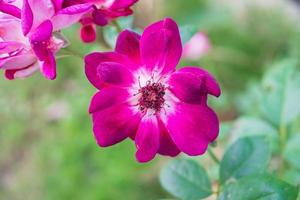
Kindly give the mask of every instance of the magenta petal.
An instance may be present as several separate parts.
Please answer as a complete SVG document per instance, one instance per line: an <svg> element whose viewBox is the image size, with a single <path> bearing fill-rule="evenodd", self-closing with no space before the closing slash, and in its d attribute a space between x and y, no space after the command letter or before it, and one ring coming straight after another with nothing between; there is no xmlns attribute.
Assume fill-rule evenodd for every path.
<svg viewBox="0 0 300 200"><path fill-rule="evenodd" d="M17 7L16 6L1 2L0 3L0 12L2 12L13 16L20 19L21 17L21 10Z"/></svg>
<svg viewBox="0 0 300 200"><path fill-rule="evenodd" d="M35 63L31 65L20 69L13 69L5 70L5 76L8 80L12 80L16 78L24 78L29 76L36 72L39 68L39 67L38 63Z"/></svg>
<svg viewBox="0 0 300 200"><path fill-rule="evenodd" d="M96 39L96 28L92 24L90 25L83 25L80 31L80 36L83 42L87 43L94 42Z"/></svg>
<svg viewBox="0 0 300 200"><path fill-rule="evenodd" d="M44 61L48 63L45 64L47 65L52 63L52 58L50 57L54 57L53 55L49 57L48 41L49 41L52 36L52 32L53 28L52 24L50 20L45 20L41 25L36 28L34 32L30 35L30 40L32 48L40 61Z"/></svg>
<svg viewBox="0 0 300 200"><path fill-rule="evenodd" d="M127 8L131 6L139 0L116 0L111 4L113 5L109 6L110 9L115 10Z"/></svg>
<svg viewBox="0 0 300 200"><path fill-rule="evenodd" d="M57 13L60 9L61 10L64 0L51 0L55 8L55 10Z"/></svg>
<svg viewBox="0 0 300 200"><path fill-rule="evenodd" d="M85 72L88 79L96 88L100 89L104 87L105 85L103 81L99 78L97 71L99 64L103 62L111 62L122 63L120 64L126 63L125 57L120 54L113 52L107 52L105 53L92 53L86 56L85 59Z"/></svg>
<svg viewBox="0 0 300 200"><path fill-rule="evenodd" d="M96 25L103 26L107 25L108 23L108 21L105 14L100 10L95 9L92 13L93 21Z"/></svg>
<svg viewBox="0 0 300 200"><path fill-rule="evenodd" d="M28 0L24 0L23 2L23 6L21 14L22 28L24 36L25 35L27 35L31 29L33 24L33 13L30 7Z"/></svg>
<svg viewBox="0 0 300 200"><path fill-rule="evenodd" d="M14 79L14 74L15 74L17 70L5 70L4 75L6 79L10 80L14 80L15 78Z"/></svg>
<svg viewBox="0 0 300 200"><path fill-rule="evenodd" d="M30 38L31 42L42 42L47 41L51 38L52 34L53 26L50 20L46 20L36 28L34 32L30 35Z"/></svg>
<svg viewBox="0 0 300 200"><path fill-rule="evenodd" d="M33 30L45 21L50 19L54 16L55 12L55 6L52 1L53 0L24 0L22 14L22 20L24 27L23 31L24 31L25 36L28 32Z"/></svg>
<svg viewBox="0 0 300 200"><path fill-rule="evenodd" d="M191 73L192 74L200 79L202 79L204 76L205 87L206 85L207 91L208 93L217 97L219 97L221 94L221 90L218 83L215 79L210 73L205 70L202 69L198 67L184 67L180 69L179 72Z"/></svg>
<svg viewBox="0 0 300 200"><path fill-rule="evenodd" d="M33 53L25 53L18 55L9 57L5 59L0 59L0 68L9 70L10 69L17 69L26 67L35 63L37 59L36 58Z"/></svg>
<svg viewBox="0 0 300 200"><path fill-rule="evenodd" d="M25 78L30 76L36 72L36 71L40 69L39 63L35 63L23 69L17 70L15 74L14 73L14 78Z"/></svg>
<svg viewBox="0 0 300 200"><path fill-rule="evenodd" d="M160 70L164 73L173 72L180 59L182 51L182 47L181 40L177 24L171 18L167 18L163 20L153 24L146 28L141 38L141 55L143 63L147 65L145 66L151 71L155 69Z"/></svg>
<svg viewBox="0 0 300 200"><path fill-rule="evenodd" d="M116 87L109 87L101 89L101 91L96 93L93 97L91 103L90 102L89 112L92 113L99 111L112 106L125 103L128 99L129 98L129 94L128 91L122 88Z"/></svg>
<svg viewBox="0 0 300 200"><path fill-rule="evenodd" d="M203 82L203 76L195 76L194 74L190 73L183 73L177 72L172 74L169 80L170 89L175 96L176 96L182 101L193 104L198 104L202 103L202 97L206 95L206 90L205 86Z"/></svg>
<svg viewBox="0 0 300 200"><path fill-rule="evenodd" d="M124 86L132 84L133 80L133 77L131 72L123 65L118 63L112 62L102 62L104 63L100 63L97 69L97 73L101 81L102 81L107 84L112 85L122 85Z"/></svg>
<svg viewBox="0 0 300 200"><path fill-rule="evenodd" d="M160 143L158 152L159 154L173 157L177 156L180 152L180 151L176 146L172 139L171 140L170 134L166 128L165 124L159 119L158 120L159 129L160 135Z"/></svg>
<svg viewBox="0 0 300 200"><path fill-rule="evenodd" d="M128 104L122 104L121 105L113 106L95 113L93 113L93 129L95 137L99 146L104 147L110 146L122 141L131 135L135 134L140 120L140 116L133 113Z"/></svg>
<svg viewBox="0 0 300 200"><path fill-rule="evenodd" d="M92 4L88 3L83 3L85 4L76 4L71 6L65 7L67 8L62 9L58 12L56 13L59 14L72 15L85 13L91 9L92 9Z"/></svg>
<svg viewBox="0 0 300 200"><path fill-rule="evenodd" d="M127 56L134 62L138 64L140 63L140 35L134 32L127 30L123 30L119 35L117 40L116 45L115 51L119 53Z"/></svg>
<svg viewBox="0 0 300 200"><path fill-rule="evenodd" d="M206 106L200 105L188 104L182 103L178 103L175 108L175 113L169 114L167 121L167 127L174 142L179 149L185 153L192 156L204 154L206 150L208 145L208 144L212 142L217 138L219 130L219 122L217 117L213 110Z"/></svg>
<svg viewBox="0 0 300 200"><path fill-rule="evenodd" d="M56 77L56 63L55 58L53 53L49 52L48 55L47 59L42 62L42 66L41 70L43 74L46 78L50 80L54 80Z"/></svg>
<svg viewBox="0 0 300 200"><path fill-rule="evenodd" d="M53 26L55 31L65 28L66 28L77 22L87 13L92 9L92 5L90 4L77 4L63 9L59 11L56 15L52 17L51 22L52 20Z"/></svg>
<svg viewBox="0 0 300 200"><path fill-rule="evenodd" d="M145 116L140 123L137 132L135 139L136 146L137 148L136 157L139 162L147 162L153 159L155 156L158 150L159 146L159 131L158 124L157 120L155 116L150 116L152 117Z"/></svg>
<svg viewBox="0 0 300 200"><path fill-rule="evenodd" d="M11 52L14 52L21 51L21 50L24 46L24 44L19 42L11 41L7 41L9 42L0 42L0 54L11 54ZM3 58L4 57L0 58L3 59ZM9 55L8 57L10 57Z"/></svg>

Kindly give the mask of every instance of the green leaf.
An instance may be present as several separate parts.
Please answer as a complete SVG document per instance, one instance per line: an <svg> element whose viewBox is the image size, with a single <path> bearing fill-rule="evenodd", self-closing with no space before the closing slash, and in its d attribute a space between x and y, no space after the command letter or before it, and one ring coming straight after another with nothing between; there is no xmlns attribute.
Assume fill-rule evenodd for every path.
<svg viewBox="0 0 300 200"><path fill-rule="evenodd" d="M300 161L299 157L300 153L300 133L298 134L297 134L288 141L285 148L284 154L284 158L294 167L298 169L300 169Z"/></svg>
<svg viewBox="0 0 300 200"><path fill-rule="evenodd" d="M228 179L237 179L246 176L265 172L268 166L269 160L270 162L271 154L270 147L266 140L264 136L255 136L253 137L245 137L238 140L232 145L228 149L225 153L220 165L220 177L221 183L225 183Z"/></svg>
<svg viewBox="0 0 300 200"><path fill-rule="evenodd" d="M239 138L247 136L265 136L267 140L270 144L273 151L277 151L279 146L279 139L278 132L272 125L265 121L258 118L245 116L246 117L241 117L234 123L233 128L231 131L234 140L236 140Z"/></svg>
<svg viewBox="0 0 300 200"><path fill-rule="evenodd" d="M299 104L300 94L300 74L297 70L297 65L300 65L296 60L292 59L287 59L276 64L266 75L263 80L263 91L264 95L261 99L261 107L264 117L274 124L278 126L282 123L286 124L292 121L296 118L300 116L300 108Z"/></svg>
<svg viewBox="0 0 300 200"><path fill-rule="evenodd" d="M218 200L275 200L295 200L297 197L298 191L297 187L295 187L283 181L277 179L268 175L256 175L258 176L245 177L241 179L234 183L226 185L219 197Z"/></svg>
<svg viewBox="0 0 300 200"><path fill-rule="evenodd" d="M117 27L112 26L108 26L104 28L103 31L103 36L106 42L113 48L115 47L115 44L119 33L118 32L116 28Z"/></svg>
<svg viewBox="0 0 300 200"><path fill-rule="evenodd" d="M160 181L163 187L170 193L176 197L183 199L193 200L197 200L211 195L211 184L206 172L204 168L203 168L196 162L192 160L180 159L182 160L174 160L165 166L161 172L160 177Z"/></svg>
<svg viewBox="0 0 300 200"><path fill-rule="evenodd" d="M250 82L247 87L243 92L239 93L236 99L236 105L240 105L238 107L238 109L242 114L247 115L255 116L259 116L261 115L261 111L260 100L263 96L264 95L262 92L261 84L257 82Z"/></svg>
<svg viewBox="0 0 300 200"><path fill-rule="evenodd" d="M118 21L119 24L122 29L132 29L133 27L134 18L133 15L130 15L130 16L119 18Z"/></svg>
<svg viewBox="0 0 300 200"><path fill-rule="evenodd" d="M180 26L180 33L182 41L183 46L185 44L197 33L198 29L195 25L184 25Z"/></svg>
<svg viewBox="0 0 300 200"><path fill-rule="evenodd" d="M285 181L286 181L291 184L296 185L300 185L300 170L298 169L288 169L290 170L286 170L283 177Z"/></svg>
<svg viewBox="0 0 300 200"><path fill-rule="evenodd" d="M233 124L231 123L233 122L222 122L220 125L220 129L219 133L218 140L224 142L225 139L225 142L231 132Z"/></svg>

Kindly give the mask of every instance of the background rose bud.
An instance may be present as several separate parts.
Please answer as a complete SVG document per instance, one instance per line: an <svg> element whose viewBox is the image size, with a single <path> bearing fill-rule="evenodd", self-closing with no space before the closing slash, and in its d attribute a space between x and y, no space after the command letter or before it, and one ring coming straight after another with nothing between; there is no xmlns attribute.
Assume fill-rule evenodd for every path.
<svg viewBox="0 0 300 200"><path fill-rule="evenodd" d="M193 60L197 60L201 58L203 56L208 53L211 48L211 44L209 39L207 35L203 32L198 32L186 43L183 49L183 57L186 59Z"/></svg>

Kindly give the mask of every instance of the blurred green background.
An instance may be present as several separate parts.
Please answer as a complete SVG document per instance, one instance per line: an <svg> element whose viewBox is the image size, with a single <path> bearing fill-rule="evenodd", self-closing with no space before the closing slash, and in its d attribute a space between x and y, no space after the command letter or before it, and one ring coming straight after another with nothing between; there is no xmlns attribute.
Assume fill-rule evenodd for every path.
<svg viewBox="0 0 300 200"><path fill-rule="evenodd" d="M138 164L134 159L135 149L134 144L129 140L109 148L103 149L97 146L93 137L90 118L87 111L90 99L95 90L85 78L82 59L74 56L64 56L72 51L78 52L81 56L92 51L100 51L108 48L100 44L103 38L112 46L116 34L114 28L109 27L99 30L102 35L98 43L86 45L80 42L78 31L79 26L77 25L63 32L70 41L69 51L63 51L58 62L58 77L56 81L47 81L38 73L32 77L25 80L10 81L0 78L0 199L10 200L37 199L51 200L56 199L92 200L143 199L161 199L169 196L161 187L158 180L159 171L168 158L157 157L154 161L146 164ZM216 76L222 87L223 95L218 99L212 99L211 104L217 111L223 123L217 151L221 154L223 150L223 142L229 140L231 122L243 115L252 116L260 116L259 97L262 93L258 88L265 73L269 71L276 63L285 60L295 63L296 68L299 68L300 49L300 6L293 1L267 0L269 1L231 0L141 0L135 7L135 13L133 17L118 20L122 27L134 26L135 30L140 30L148 24L166 16L174 18L181 27L183 40L187 40L198 31L204 31L212 42L212 48L208 54L195 61L182 60L180 66L189 65L202 66ZM298 176L297 180L286 179L300 184L300 172L294 169L292 177ZM293 124L293 129L299 130L299 118ZM215 173L212 168L211 175Z"/></svg>

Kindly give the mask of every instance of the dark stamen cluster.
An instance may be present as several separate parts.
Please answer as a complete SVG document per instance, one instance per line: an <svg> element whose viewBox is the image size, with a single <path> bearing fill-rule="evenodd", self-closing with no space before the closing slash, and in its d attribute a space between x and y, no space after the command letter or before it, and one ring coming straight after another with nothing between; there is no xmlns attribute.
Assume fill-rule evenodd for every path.
<svg viewBox="0 0 300 200"><path fill-rule="evenodd" d="M159 83L154 83L148 82L147 85L139 89L139 94L141 94L141 96L139 99L139 109L143 112L144 112L148 109L152 109L156 111L158 113L163 106L165 101L164 97L165 93L165 87L163 84Z"/></svg>

